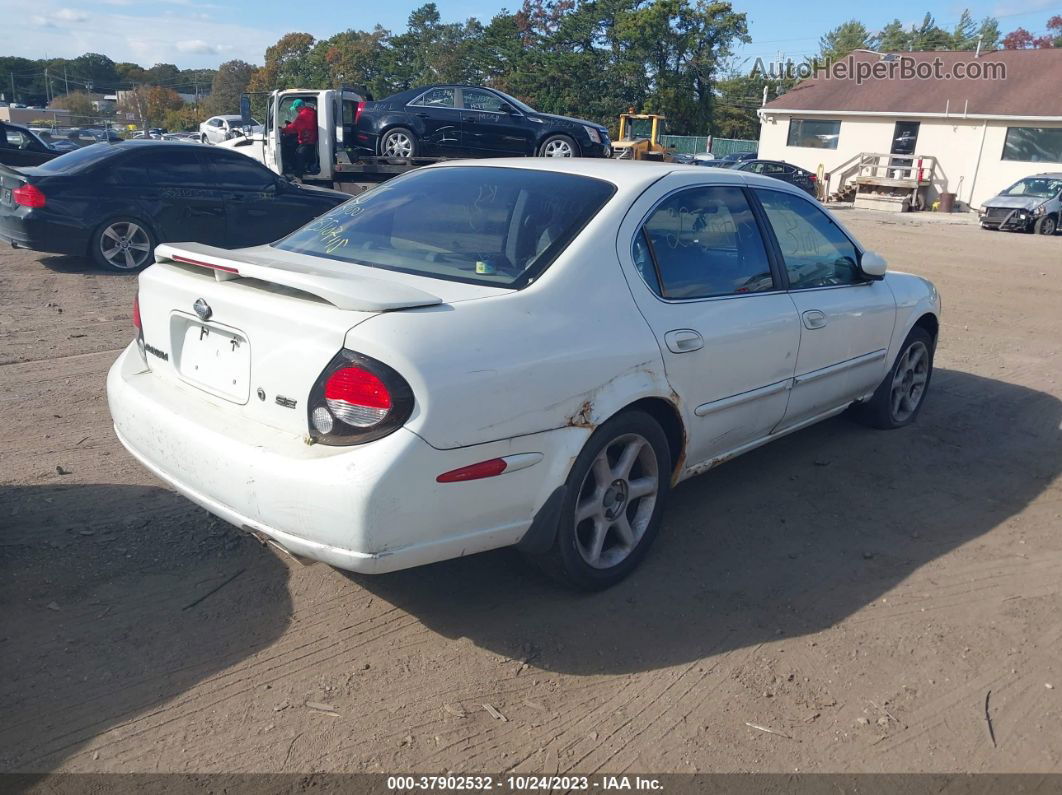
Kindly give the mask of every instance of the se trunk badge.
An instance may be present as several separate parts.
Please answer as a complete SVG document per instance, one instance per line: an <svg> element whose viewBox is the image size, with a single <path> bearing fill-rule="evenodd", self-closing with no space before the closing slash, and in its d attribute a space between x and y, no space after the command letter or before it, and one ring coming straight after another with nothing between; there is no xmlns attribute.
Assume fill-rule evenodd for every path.
<svg viewBox="0 0 1062 795"><path fill-rule="evenodd" d="M199 298L193 303L193 308L198 317L203 321L208 321L212 314L212 310L208 303L203 298Z"/></svg>

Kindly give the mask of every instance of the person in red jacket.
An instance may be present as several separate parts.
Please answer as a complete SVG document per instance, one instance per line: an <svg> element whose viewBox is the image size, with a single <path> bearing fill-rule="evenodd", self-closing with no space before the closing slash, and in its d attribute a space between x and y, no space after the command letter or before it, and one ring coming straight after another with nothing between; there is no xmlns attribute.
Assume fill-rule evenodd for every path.
<svg viewBox="0 0 1062 795"><path fill-rule="evenodd" d="M295 118L282 128L282 134L294 136L296 144L295 153L295 176L300 178L304 175L308 164L314 162L315 158L318 140L317 115L315 110L301 99L296 99L291 106L297 113Z"/></svg>

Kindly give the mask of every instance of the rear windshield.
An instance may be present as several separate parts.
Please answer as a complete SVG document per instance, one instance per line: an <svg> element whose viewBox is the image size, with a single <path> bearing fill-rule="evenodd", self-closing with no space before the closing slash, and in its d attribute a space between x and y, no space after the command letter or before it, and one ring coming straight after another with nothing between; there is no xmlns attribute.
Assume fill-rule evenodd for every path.
<svg viewBox="0 0 1062 795"><path fill-rule="evenodd" d="M106 143L98 143L63 154L36 167L37 173L55 174L68 173L80 170L109 156L112 152L115 145Z"/></svg>
<svg viewBox="0 0 1062 795"><path fill-rule="evenodd" d="M418 170L386 183L347 202L274 244L279 249L373 267L470 283L519 288L533 280L563 251L615 192L613 184L580 175L502 167L456 166Z"/></svg>

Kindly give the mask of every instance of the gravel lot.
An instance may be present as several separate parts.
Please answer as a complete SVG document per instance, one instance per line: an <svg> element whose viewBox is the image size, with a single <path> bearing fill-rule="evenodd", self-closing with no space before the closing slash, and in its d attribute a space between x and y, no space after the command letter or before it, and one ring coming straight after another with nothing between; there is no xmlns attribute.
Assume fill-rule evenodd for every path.
<svg viewBox="0 0 1062 795"><path fill-rule="evenodd" d="M560 591L503 551L372 579L285 560L170 492L125 453L112 434L103 391L105 372L130 336L134 278L102 274L79 260L0 250L0 409L0 771L93 771L683 772L690 771L1062 771L1062 343L1062 239L987 232L971 226L848 210L842 217L867 245L886 254L892 266L928 275L943 291L944 318L934 384L919 423L903 431L879 433L838 418L735 460L677 489L655 548L635 577L592 597ZM984 708L987 692L996 746L989 737Z"/></svg>

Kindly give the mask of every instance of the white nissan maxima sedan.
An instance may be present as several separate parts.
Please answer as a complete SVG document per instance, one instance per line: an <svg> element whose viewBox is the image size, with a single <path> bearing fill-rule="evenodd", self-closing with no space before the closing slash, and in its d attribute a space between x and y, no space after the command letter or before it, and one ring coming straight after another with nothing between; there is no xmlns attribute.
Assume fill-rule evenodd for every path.
<svg viewBox="0 0 1062 795"><path fill-rule="evenodd" d="M783 182L743 172L637 161L498 159L431 166L408 173L347 202L274 244L230 251L197 244L160 245L153 265L140 275L134 319L138 335L109 371L108 398L118 438L147 468L205 509L298 555L359 572L387 572L513 544L561 580L589 589L612 585L638 565L656 535L670 487L734 456L852 407L871 426L896 429L916 419L929 386L941 305L934 286L920 277L890 271L817 202Z"/></svg>

